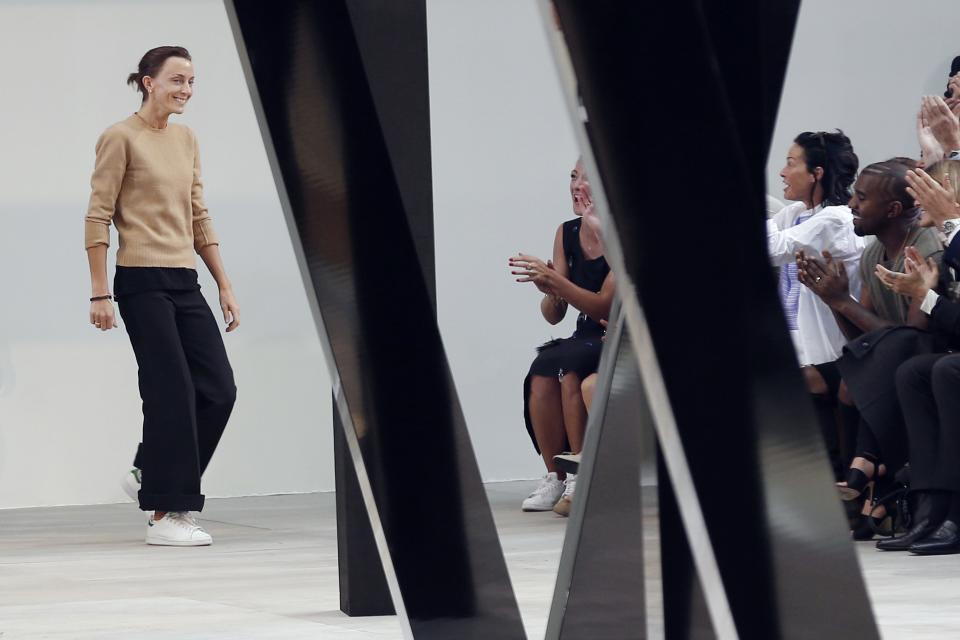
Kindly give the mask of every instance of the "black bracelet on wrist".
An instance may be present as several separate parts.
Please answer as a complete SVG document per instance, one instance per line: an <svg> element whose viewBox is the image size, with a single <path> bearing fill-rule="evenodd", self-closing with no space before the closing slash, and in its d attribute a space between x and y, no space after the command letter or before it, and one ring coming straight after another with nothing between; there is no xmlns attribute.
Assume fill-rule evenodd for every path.
<svg viewBox="0 0 960 640"><path fill-rule="evenodd" d="M90 300L92 302L103 300L112 300L113 298L111 294L106 294L106 295L91 297Z"/></svg>

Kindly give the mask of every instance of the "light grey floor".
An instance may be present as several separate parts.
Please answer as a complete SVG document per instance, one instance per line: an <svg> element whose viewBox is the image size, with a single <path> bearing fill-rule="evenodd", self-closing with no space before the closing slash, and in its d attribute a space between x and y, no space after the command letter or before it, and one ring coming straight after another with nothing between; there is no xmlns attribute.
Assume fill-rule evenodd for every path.
<svg viewBox="0 0 960 640"><path fill-rule="evenodd" d="M144 524L133 504L0 511L0 639L139 640L297 640L301 639L348 640L401 638L395 617L351 619L338 612L334 494L301 495L209 500L201 521L216 539L212 547L181 549L144 546ZM960 556L917 558L875 552L869 543L857 547L886 640L960 637ZM529 638L543 638L566 521L551 514L523 514L518 509L519 500L529 492L532 482L488 484L488 491Z"/></svg>

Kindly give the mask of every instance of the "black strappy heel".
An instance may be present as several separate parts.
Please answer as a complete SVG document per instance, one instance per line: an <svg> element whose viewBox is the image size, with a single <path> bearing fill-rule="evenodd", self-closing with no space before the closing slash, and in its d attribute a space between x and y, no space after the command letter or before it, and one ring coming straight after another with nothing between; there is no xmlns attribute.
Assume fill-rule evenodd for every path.
<svg viewBox="0 0 960 640"><path fill-rule="evenodd" d="M874 465L873 475L869 476L861 470L853 467L849 468L847 476L846 486L837 484L838 491L842 500L847 501L856 500L870 487L874 484L874 480L880 476L880 464L874 456L864 455L859 455Z"/></svg>
<svg viewBox="0 0 960 640"><path fill-rule="evenodd" d="M896 530L903 525L901 519L905 511L904 501L906 489L895 481L891 482L884 482L882 478L877 481L870 483L868 496L870 507L868 514L861 514L856 526L852 528L852 536L854 540L863 541L872 539L876 536L889 537L894 537ZM887 511L883 517L875 517L876 511L882 507Z"/></svg>

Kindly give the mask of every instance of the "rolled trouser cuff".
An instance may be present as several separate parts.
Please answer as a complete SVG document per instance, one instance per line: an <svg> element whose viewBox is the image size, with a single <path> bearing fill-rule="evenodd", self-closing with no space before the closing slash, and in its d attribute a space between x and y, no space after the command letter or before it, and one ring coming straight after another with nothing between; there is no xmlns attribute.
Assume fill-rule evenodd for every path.
<svg viewBox="0 0 960 640"><path fill-rule="evenodd" d="M202 511L205 500L205 496L201 494L190 495L176 494L148 494L141 490L138 494L140 509L146 511L180 512L191 511Z"/></svg>

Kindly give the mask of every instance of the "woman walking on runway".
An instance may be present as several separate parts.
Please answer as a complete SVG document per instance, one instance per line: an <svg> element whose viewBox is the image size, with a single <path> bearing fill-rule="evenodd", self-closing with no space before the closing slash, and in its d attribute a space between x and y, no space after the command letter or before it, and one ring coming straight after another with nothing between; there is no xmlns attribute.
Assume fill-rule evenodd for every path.
<svg viewBox="0 0 960 640"><path fill-rule="evenodd" d="M88 255L92 289L90 323L104 332L116 326L112 298L116 300L139 366L139 386L143 404L143 439L133 464L142 474L138 497L141 510L154 512L147 525L147 544L182 546L208 545L213 541L188 512L202 510L201 477L216 448L232 410L236 395L234 379L217 323L199 290L195 253L200 255L217 283L227 333L239 326L239 309L221 259L217 239L203 199L198 146L194 133L187 127L167 122L171 114L182 114L193 93L194 71L189 51L181 47L164 46L148 51L127 81L142 93L142 105L136 113L107 129L98 140L90 201L85 220L85 247ZM113 295L109 291L106 261L111 222L120 236Z"/></svg>

